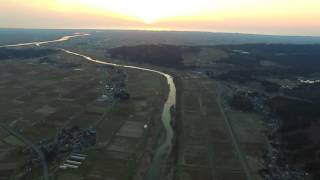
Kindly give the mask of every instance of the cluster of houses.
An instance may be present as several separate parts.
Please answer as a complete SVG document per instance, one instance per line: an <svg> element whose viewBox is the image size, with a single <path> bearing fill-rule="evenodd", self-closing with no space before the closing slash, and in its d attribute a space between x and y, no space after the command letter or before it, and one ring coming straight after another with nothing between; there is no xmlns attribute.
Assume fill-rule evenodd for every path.
<svg viewBox="0 0 320 180"><path fill-rule="evenodd" d="M112 67L107 71L106 76L102 82L102 95L100 99L101 100L103 101L108 100L120 99L121 100L126 100L130 98L130 94L127 91L126 83L127 79L127 75L124 71L124 70L120 68Z"/></svg>
<svg viewBox="0 0 320 180"><path fill-rule="evenodd" d="M63 163L63 164L59 166L59 170L60 169L64 170L70 168L75 169L79 168L79 167L85 159L86 159L87 155L75 153L72 153Z"/></svg>

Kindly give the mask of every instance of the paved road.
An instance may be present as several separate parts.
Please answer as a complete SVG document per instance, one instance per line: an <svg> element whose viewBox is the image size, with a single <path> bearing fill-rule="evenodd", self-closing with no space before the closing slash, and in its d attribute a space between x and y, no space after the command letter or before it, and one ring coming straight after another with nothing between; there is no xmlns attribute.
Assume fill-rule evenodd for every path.
<svg viewBox="0 0 320 180"><path fill-rule="evenodd" d="M242 167L245 173L246 177L247 180L252 180L254 179L251 174L250 169L247 162L246 158L241 149L237 138L231 123L229 119L225 113L224 109L221 103L221 93L222 95L221 85L218 85L217 104L218 102L219 108L220 108L228 130L232 140L232 143L235 149L240 161Z"/></svg>
<svg viewBox="0 0 320 180"><path fill-rule="evenodd" d="M40 148L22 135L14 129L9 126L8 125L4 123L0 123L0 127L1 127L7 131L12 135L19 139L21 141L26 145L33 149L38 155L41 161L42 166L43 170L43 174L44 180L49 180L49 176L47 163L44 155Z"/></svg>

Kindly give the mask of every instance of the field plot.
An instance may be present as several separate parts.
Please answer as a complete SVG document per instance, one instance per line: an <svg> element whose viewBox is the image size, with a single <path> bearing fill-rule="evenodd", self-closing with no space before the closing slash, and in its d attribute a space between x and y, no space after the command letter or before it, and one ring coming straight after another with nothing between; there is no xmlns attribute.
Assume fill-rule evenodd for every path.
<svg viewBox="0 0 320 180"><path fill-rule="evenodd" d="M90 119L94 120L100 117L99 113L93 114L85 110L94 108L97 99L101 94L99 88L102 75L102 70L92 65L81 64L81 60L76 60L69 57L64 57L63 53L49 58L59 63L66 63L72 61L79 68L83 65L83 69L79 70L72 68L66 68L40 63L37 59L25 60L14 60L11 62L4 62L0 63L1 75L6 77L4 82L1 82L1 95L2 99L1 104L2 111L1 112L2 121L14 125L16 129L20 130L25 136L36 142L43 138L47 138L56 133L56 128L61 128L84 123L75 118L81 114L91 116L84 125L90 124ZM106 102L100 107L107 106Z"/></svg>
<svg viewBox="0 0 320 180"><path fill-rule="evenodd" d="M267 146L266 138L262 132L266 129L264 124L262 123L263 121L262 117L258 116L257 114L234 111L230 109L227 113L228 117L232 123L236 134L238 138L241 147L243 151L246 155L247 162L249 167L250 167L252 176L256 179L263 179L258 172L260 170L265 168L263 156L264 156L264 153L268 147Z"/></svg>
<svg viewBox="0 0 320 180"><path fill-rule="evenodd" d="M182 74L181 79L183 88L181 101L181 113L182 133L179 138L180 146L179 144L180 150L178 164L177 179L184 180L208 180L206 179L233 180L235 179L240 180L245 178L239 159L234 149L229 132L226 127L226 124L220 109L216 101L216 86L214 82L199 75L189 74Z"/></svg>
<svg viewBox="0 0 320 180"><path fill-rule="evenodd" d="M57 179L66 179L74 177L70 179L108 179L121 180L131 178L141 179L144 175L146 168L142 162L146 159L150 159L150 155L152 148L156 142L157 135L161 126L161 115L164 102L168 92L165 79L159 75L147 72L143 72L136 70L127 70L128 76L128 90L131 96L130 100L123 102L116 103L110 113L97 127L97 147L84 153L88 154L88 158L84 162L77 170L71 170L58 172ZM143 128L146 123L149 128Z"/></svg>
<svg viewBox="0 0 320 180"><path fill-rule="evenodd" d="M164 102L168 91L165 78L157 74L135 70L125 69L128 76L127 87L131 99L115 102L98 100L102 94L102 85L107 67L88 62L80 58L59 52L49 56L26 59L11 59L0 61L0 68L0 92L1 122L7 123L33 142L37 143L54 137L60 129L77 126L81 128L86 128L96 124L97 135L96 146L87 152L88 157L79 170L58 171L57 179L109 179L122 179L133 176L139 171L141 177L147 168L139 168L145 164L139 163L143 159L146 163L150 160L153 146L156 141L157 135L161 126L161 115ZM25 162L27 158L24 154L19 153L25 145L0 128L0 177L11 177ZM110 108L111 110L107 115L103 116ZM149 128L143 128L146 123ZM12 158L13 153L16 158ZM3 162L8 165L1 164Z"/></svg>
<svg viewBox="0 0 320 180"><path fill-rule="evenodd" d="M59 129L75 126L86 127L101 117L101 108L105 109L109 105L105 102L97 102L97 98L101 96L100 83L102 76L103 70L95 65L62 53L56 53L49 56L43 57L24 59L11 59L1 60L0 65L0 76L2 77L0 83L0 93L1 99L0 104L1 110L0 114L1 118L1 123L5 123L13 127L24 136L34 143L54 137ZM0 162L7 162L11 166L6 166L4 170L0 168L0 174L10 178L9 174L13 175L15 171L22 172L21 166L26 164L26 158L22 152L24 148L24 144L11 135L2 135L0 144L1 148ZM0 133L6 133L5 129L1 129ZM20 157L18 159L12 158L12 154L15 157Z"/></svg>
<svg viewBox="0 0 320 180"><path fill-rule="evenodd" d="M6 179L12 177L13 177L12 173L18 173L18 168L23 164L26 159L24 156L19 153L19 148L23 147L25 145L24 144L14 137L7 133L4 129L0 128L0 179Z"/></svg>

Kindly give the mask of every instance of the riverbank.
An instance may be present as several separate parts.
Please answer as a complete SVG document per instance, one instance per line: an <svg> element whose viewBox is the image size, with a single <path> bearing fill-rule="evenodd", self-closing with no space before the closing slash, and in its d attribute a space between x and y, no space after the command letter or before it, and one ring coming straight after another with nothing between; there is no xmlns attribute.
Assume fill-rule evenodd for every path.
<svg viewBox="0 0 320 180"><path fill-rule="evenodd" d="M172 150L169 157L167 165L167 173L166 180L174 180L177 174L177 167L180 154L180 148L181 144L180 140L182 131L182 110L181 105L182 99L183 85L178 73L176 72L172 72L171 74L174 80L174 82L176 86L177 91L176 92L176 104L174 113L172 117L174 117L172 122L172 126L174 131L175 136L172 142L173 145Z"/></svg>
<svg viewBox="0 0 320 180"><path fill-rule="evenodd" d="M137 169L133 178L133 180L140 180L145 179L148 170L154 156L156 150L159 145L159 139L164 130L163 124L160 116L157 116L156 120L153 121L148 124L148 126L145 137L145 142L144 146L146 150L145 151L141 156L139 159L140 163L137 164ZM165 102L169 93L169 90L166 79L163 77L160 82L161 82L163 88L162 89L162 101L164 101L160 104L165 103ZM153 113L156 114L161 114L162 110L163 109L159 109L159 111Z"/></svg>
<svg viewBox="0 0 320 180"><path fill-rule="evenodd" d="M157 148L153 154L152 161L149 167L146 175L146 179L153 179L151 180L159 179L161 175L161 170L162 164L166 162L167 157L171 150L172 146L173 130L171 126L171 116L170 107L175 106L176 100L176 88L173 79L170 75L160 71L131 65L124 65L112 63L107 62L91 58L91 57L64 49L60 49L66 53L81 57L87 60L95 63L100 64L121 68L125 68L155 73L161 75L166 78L169 88L169 92L167 100L165 102L162 113L161 118L165 131L165 141Z"/></svg>

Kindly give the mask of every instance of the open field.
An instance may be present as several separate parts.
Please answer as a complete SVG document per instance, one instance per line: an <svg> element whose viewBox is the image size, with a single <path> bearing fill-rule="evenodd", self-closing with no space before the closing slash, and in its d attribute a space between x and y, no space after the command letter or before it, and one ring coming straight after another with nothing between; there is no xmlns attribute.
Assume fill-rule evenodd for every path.
<svg viewBox="0 0 320 180"><path fill-rule="evenodd" d="M35 142L45 138L52 137L56 132L56 128L61 128L77 124L85 126L96 119L100 117L100 113L91 113L90 110L108 105L106 103L96 102L97 98L101 95L100 86L100 81L102 78L102 70L94 66L83 63L78 59L74 59L63 54L58 54L50 57L56 64L62 64L58 66L46 63L39 63L38 60L15 60L2 62L0 65L2 78L1 87L1 93L2 99L1 104L2 112L1 110L2 121L10 124L18 129L26 136ZM77 116L88 117L85 123L78 122ZM73 63L73 67L62 67L66 63Z"/></svg>
<svg viewBox="0 0 320 180"><path fill-rule="evenodd" d="M189 179L192 180L200 179L204 180L209 179L222 179L226 180L241 179L246 179L246 177L240 163L239 158L235 150L223 116L220 108L217 103L217 87L215 82L197 74L186 73L182 73L181 78L182 89L183 89L181 96L181 117L182 131L179 138L179 155L176 178L183 180Z"/></svg>
<svg viewBox="0 0 320 180"><path fill-rule="evenodd" d="M233 127L238 138L240 146L242 150L245 155L248 165L251 170L251 173L254 179L264 179L260 176L259 171L265 168L264 160L263 157L266 150L268 149L266 136L263 133L266 129L261 116L251 113L246 113L234 111L227 111L228 116L230 120L233 123Z"/></svg>
<svg viewBox="0 0 320 180"><path fill-rule="evenodd" d="M263 154L267 148L266 145L266 139L262 132L266 128L261 116L251 113L246 113L232 110L225 105L225 99L220 92L226 93L225 87L219 82L209 79L201 74L192 73L187 71L183 72L176 73L176 82L178 90L178 107L177 111L178 115L177 130L178 136L178 159L177 164L176 179L220 179L226 180L241 179L261 179L258 171L264 168L263 161Z"/></svg>
<svg viewBox="0 0 320 180"><path fill-rule="evenodd" d="M85 128L100 120L105 111L112 106L112 102L103 102L98 100L102 93L101 88L101 81L107 68L102 66L87 62L82 59L59 52L49 56L30 59L12 59L0 61L0 76L5 77L0 80L1 110L1 121L9 124L29 139L35 143L55 136L58 130L63 128L77 126ZM161 117L162 109L168 90L163 77L157 74L135 70L125 70L128 75L127 88L131 96L130 100L117 102L107 116L101 120L97 127L97 142L96 147L88 151L88 158L78 171L66 171L58 172L57 179L77 179L81 177L88 179L103 177L122 179L137 174L137 180L146 171L146 167L151 158L152 148L155 144L157 136L161 126ZM11 166L0 167L0 177L9 177L23 164L26 157L20 157L19 152L24 145L1 129L0 154L0 162L7 162ZM18 159L9 158L11 154L15 154ZM148 129L143 128L144 124L148 124Z"/></svg>
<svg viewBox="0 0 320 180"><path fill-rule="evenodd" d="M23 144L20 144L19 140L13 137L3 129L1 127L0 130L0 178L1 180L5 180L11 177L13 177L13 173L19 174L19 167L23 164L26 159L26 157L22 155L19 151L19 150Z"/></svg>
<svg viewBox="0 0 320 180"><path fill-rule="evenodd" d="M173 147L170 157L161 164L161 179L194 180L216 179L220 180L263 179L302 179L308 175L318 177L319 160L317 128L319 129L319 114L316 110L319 100L319 75L318 56L319 45L229 45L207 46L176 46L153 43L145 45L148 41L138 39L155 33L117 31L99 32L91 31L92 36L75 38L63 43L56 43L38 47L8 49L2 48L0 54L0 94L1 122L5 122L35 143L52 138L63 128L76 126L86 128L92 125L97 128L96 145L81 153L88 155L78 169L59 170L54 176L58 179L108 179L117 180L130 179L139 180L144 179L156 148L165 138L161 124L161 114L168 91L165 79L158 74L131 69L125 69L128 78L126 81L127 89L131 96L129 100L117 101L101 101L102 88L108 89L102 82L106 77L106 72L110 67L94 64L78 57L66 54L49 48L58 46L103 60L107 59L115 63L133 65L162 71L174 75L178 94L176 107L172 109L173 120L171 123L176 135L171 142ZM22 174L21 166L26 163L27 155L20 150L26 149L26 145L0 127L0 179L15 176L15 179ZM51 172L64 162L60 161L49 164ZM172 42L159 38L161 34L150 42ZM37 169L28 179L38 176L41 171ZM116 56L111 55L115 47Z"/></svg>
<svg viewBox="0 0 320 180"><path fill-rule="evenodd" d="M108 103L98 102L96 100L101 94L99 86L102 75L101 69L73 57L61 53L57 53L47 57L43 57L27 59L14 59L2 60L0 64L0 75L2 78L0 84L1 92L0 90L1 98L0 107L1 122L7 123L33 142L38 143L39 141L54 137L58 129L77 125L84 127L88 125L101 116L99 113L90 113L89 109L94 109L108 106ZM1 142L11 145L3 145L3 154L0 158L1 162L10 160L17 165L12 169L11 174L19 168L25 163L26 157L20 157L18 161L10 157L13 153L16 156L25 156L20 151L24 148L20 141L10 135L1 136ZM7 133L3 129L1 132ZM9 177L1 172L5 177ZM76 118L79 116L84 118Z"/></svg>
<svg viewBox="0 0 320 180"><path fill-rule="evenodd" d="M83 178L86 179L119 179L119 180L132 178L141 179L144 175L148 161L150 161L152 148L155 144L158 133L161 126L161 117L162 107L168 90L165 85L165 79L158 75L146 72L142 72L135 70L128 70L128 89L131 94L131 99L126 102L116 104L107 119L97 126L97 147L87 152L89 156L82 166L77 170L58 173L57 179L68 179L71 175L77 179ZM144 130L143 126L148 123L148 128Z"/></svg>

